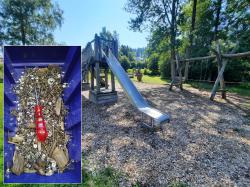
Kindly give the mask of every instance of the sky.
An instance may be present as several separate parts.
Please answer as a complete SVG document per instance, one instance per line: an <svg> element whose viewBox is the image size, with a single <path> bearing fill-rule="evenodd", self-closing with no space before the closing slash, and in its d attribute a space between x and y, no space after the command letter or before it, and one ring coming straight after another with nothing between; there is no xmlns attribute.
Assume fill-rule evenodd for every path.
<svg viewBox="0 0 250 187"><path fill-rule="evenodd" d="M146 37L147 38L149 34L147 31L142 32L134 32L129 30L129 26L128 22L133 15L128 13L124 10L124 5L126 4L126 0L54 0L59 3L60 8L64 11L64 22L61 28L58 28L54 33L55 38L56 42L62 43L66 43L68 45L80 45L85 46L87 42L91 41L94 37L95 33L99 33L105 25L107 30L112 32L115 30L118 32L120 45L121 44L127 45L133 48L146 47L147 43Z"/></svg>

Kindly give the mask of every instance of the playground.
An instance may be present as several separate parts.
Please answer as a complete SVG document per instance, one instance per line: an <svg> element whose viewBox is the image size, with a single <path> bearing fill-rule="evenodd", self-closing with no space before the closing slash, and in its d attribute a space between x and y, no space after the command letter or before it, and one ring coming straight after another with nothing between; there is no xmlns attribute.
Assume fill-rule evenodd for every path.
<svg viewBox="0 0 250 187"><path fill-rule="evenodd" d="M130 103L120 85L116 84L118 95L118 102L113 104L97 105L88 101L88 91L83 91L83 118L84 144L83 150L85 161L85 170L93 172L109 166L116 170L126 174L122 181L123 185L129 185L138 183L146 185L153 185L168 184L174 181L181 181L191 186L198 186L205 185L210 186L216 184L245 186L250 183L250 172L249 168L250 158L250 144L249 113L245 109L246 105L249 105L249 97L242 96L231 93L227 95L227 100L222 100L218 94L213 101L209 100L210 92L190 87L184 85L184 91L175 90L170 92L167 85L149 84L134 82L137 88L151 105L163 112L169 113L172 121L162 126L160 130L154 131L150 131L140 126L140 113Z"/></svg>
<svg viewBox="0 0 250 187"><path fill-rule="evenodd" d="M1 0L0 5L0 36L0 105L9 104L0 110L1 141L0 174L0 183L13 178L9 175L17 165L23 170L27 180L22 176L17 176L21 182L34 180L41 187L46 187L50 184L39 184L44 179L58 187L70 186L105 187L127 186L136 187L160 186L179 187L235 186L240 187L250 186L250 48L249 1L243 0L234 1L218 0L120 0L92 1L36 0ZM25 165L21 158L15 165L11 154L24 149L17 145L12 145L14 149L7 150L3 143L9 140L9 131L18 135L13 120L18 123L18 119L6 117L17 104L19 118L31 119L22 124L38 128L36 112L31 106L41 105L45 112L38 118L43 121L53 135L50 142L44 145L47 157L53 156L53 150L59 146L67 167L58 167L58 171L50 159L46 160L48 167L44 164L44 160L39 157L41 149L36 143L35 132L29 140L35 144L26 144L27 152L31 153L30 161L40 166ZM17 68L18 75L25 69L34 63L40 67L45 62L49 65L54 63L53 58L58 57L54 64L66 68L60 72L32 78L31 84L25 83L21 91L26 99L19 102L11 92L14 84L20 81L14 78L12 68L6 69L11 64L5 60L3 65L1 57L6 56L2 46L13 46L11 45L65 47L69 45L81 46L81 59L73 55L74 50L54 52L50 50L44 53L52 55L49 59L38 58L42 53L28 52L17 57L11 66ZM52 83L56 79L64 86L66 92L54 93L57 89ZM51 178L41 176L43 169L54 172ZM41 87L47 88L37 91L35 82L42 77ZM27 186L14 179L12 186ZM63 114L64 104L67 111L70 118ZM22 107L29 104L31 113ZM59 133L65 137L63 144L60 137ZM38 94L45 89L46 94ZM20 157L30 157L24 153ZM73 184L69 180L80 183ZM25 65L19 65L25 60ZM60 128L55 130L59 123ZM70 134L63 135L64 131Z"/></svg>
<svg viewBox="0 0 250 187"><path fill-rule="evenodd" d="M126 72L118 60L118 43L116 39L110 40L101 37L96 34L94 40L88 43L83 51L82 67L83 87L83 132L84 136L83 151L85 163L84 168L87 173L94 173L110 167L120 174L118 182L120 186L129 186L137 184L141 186L151 186L170 185L174 182L191 186L211 186L217 184L235 186L245 186L250 183L250 149L249 108L250 100L249 95L244 96L225 89L226 84L223 77L224 70L229 58L248 57L250 52L234 54L221 54L219 47L217 48L218 74L216 79L209 90L197 88L193 85L185 83L182 75L183 61L193 61L213 58L217 56L200 57L191 59L180 59L176 54L174 78L166 84L155 84L143 82L142 74L136 82L132 75ZM217 90L219 85L222 90ZM139 76L138 70L135 76Z"/></svg>

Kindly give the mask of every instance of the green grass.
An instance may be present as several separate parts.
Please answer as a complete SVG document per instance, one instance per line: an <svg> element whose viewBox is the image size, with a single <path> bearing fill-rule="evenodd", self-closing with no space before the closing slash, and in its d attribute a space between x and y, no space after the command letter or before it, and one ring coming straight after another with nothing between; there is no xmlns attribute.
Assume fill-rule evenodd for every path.
<svg viewBox="0 0 250 187"><path fill-rule="evenodd" d="M3 79L3 64L0 64L0 80Z"/></svg>
<svg viewBox="0 0 250 187"><path fill-rule="evenodd" d="M108 167L104 169L95 174L93 174L89 172L84 172L83 179L84 179L83 184L83 186L88 186L101 187L118 186L119 186L119 180L122 175L121 173L116 171L112 168L110 167Z"/></svg>
<svg viewBox="0 0 250 187"><path fill-rule="evenodd" d="M185 183L179 181L177 182L172 182L169 187L187 187L189 186Z"/></svg>
<svg viewBox="0 0 250 187"><path fill-rule="evenodd" d="M226 85L226 90L230 93L235 93L242 96L250 96L250 83L241 83L243 84L236 85L230 86L232 85ZM167 79L163 79L159 76L155 76L143 75L142 80L143 83L154 84L158 84L162 85L165 84L169 84L171 81ZM202 89L207 91L211 91L213 87L213 84L209 83L199 82L193 81L189 81L183 85L186 87L192 87L198 89ZM136 76L133 77L135 78L131 78L132 81L137 82L138 82ZM110 73L108 76L109 81L111 78ZM219 87L218 88L219 90Z"/></svg>
<svg viewBox="0 0 250 187"><path fill-rule="evenodd" d="M242 96L250 96L250 83L243 83L241 84L232 86L228 85L226 85L226 90L230 93L234 93L238 94ZM197 82L192 82L190 81L184 86L196 88L199 89L201 89L209 91L211 91L213 87L213 84ZM219 90L219 87L218 88Z"/></svg>
<svg viewBox="0 0 250 187"><path fill-rule="evenodd" d="M234 93L238 94L242 96L250 96L250 83L241 83L243 84L235 85L226 85L226 90L230 93ZM160 76L155 76L143 75L142 80L143 83L154 84L168 84L172 81L165 79L161 79ZM191 87L199 89L203 89L209 91L211 91L213 87L213 84L208 83L194 82L189 81L188 83L184 84L187 87ZM131 79L134 80L132 81L138 82L136 77L135 77ZM219 87L218 88L219 90Z"/></svg>
<svg viewBox="0 0 250 187"><path fill-rule="evenodd" d="M170 83L170 80L164 79L160 78L162 77L156 76L143 75L142 80L143 83L156 84L165 84ZM132 78L133 81L138 82L136 76L133 77L135 78Z"/></svg>
<svg viewBox="0 0 250 187"><path fill-rule="evenodd" d="M147 75L143 75L142 80L143 83L154 84L166 84L170 83L170 80L164 79L163 79L159 76L153 76ZM137 82L138 82L136 76L133 77L135 78L131 78L132 81ZM111 80L111 75L109 72L108 76L108 80ZM89 81L90 79L90 74L89 76ZM116 77L115 79L117 81L118 81Z"/></svg>

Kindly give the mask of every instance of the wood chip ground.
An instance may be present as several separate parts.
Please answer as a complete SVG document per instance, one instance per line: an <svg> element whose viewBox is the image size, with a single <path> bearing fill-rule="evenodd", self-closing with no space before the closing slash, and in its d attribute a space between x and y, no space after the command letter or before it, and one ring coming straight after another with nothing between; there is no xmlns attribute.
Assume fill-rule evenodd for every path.
<svg viewBox="0 0 250 187"><path fill-rule="evenodd" d="M191 186L250 186L250 131L249 112L246 107L250 102L250 98L237 96L236 94L229 94L227 102L219 98L221 97L216 95L215 102L209 101L209 92L184 87L185 91L182 92L175 89L172 92L168 91L168 87L164 85L152 85L141 83L136 83L137 87L150 104L164 112L171 115L171 123L163 125L161 130L154 132L150 132L142 128L139 124L140 120L138 111L133 107L119 85L115 85L118 87L118 102L114 104L102 105L98 106L89 102L87 98L88 92L83 92L83 153L85 170L94 172L109 166L126 174L121 184L129 186L137 182L151 186L156 186L167 185L175 181L181 181Z"/></svg>

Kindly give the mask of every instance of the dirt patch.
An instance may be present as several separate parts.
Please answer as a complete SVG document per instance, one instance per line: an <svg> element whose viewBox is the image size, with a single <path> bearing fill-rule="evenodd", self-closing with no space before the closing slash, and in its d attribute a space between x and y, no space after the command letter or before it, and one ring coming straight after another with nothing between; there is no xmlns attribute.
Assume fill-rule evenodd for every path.
<svg viewBox="0 0 250 187"><path fill-rule="evenodd" d="M245 111L238 107L243 103L249 102L249 98L232 95L233 99L228 96L228 100L232 102L222 101L218 95L213 103L209 98L209 92L203 91L201 92L196 89L190 88L186 88L183 92L176 90L169 92L167 86L136 83L137 87L151 104L158 109L171 115L171 123L163 125L161 130L154 132L145 131L139 124L139 118L140 114L131 104L119 85L117 85L119 99L117 103L113 104L97 106L87 100L87 92L84 92L83 107L83 127L84 137L83 141L84 161L85 159L84 167L88 170L93 171L110 166L127 174L128 178L126 185L130 185L139 182L152 186L167 185L174 181L181 181L193 186L212 186L217 185L246 186L250 184L250 155L249 116Z"/></svg>

